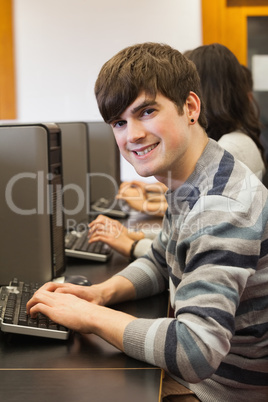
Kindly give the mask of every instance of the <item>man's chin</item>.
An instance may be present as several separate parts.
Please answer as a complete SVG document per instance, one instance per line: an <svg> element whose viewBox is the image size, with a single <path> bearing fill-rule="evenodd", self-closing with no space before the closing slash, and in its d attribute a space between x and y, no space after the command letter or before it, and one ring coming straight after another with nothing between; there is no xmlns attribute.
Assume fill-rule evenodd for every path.
<svg viewBox="0 0 268 402"><path fill-rule="evenodd" d="M155 175L150 171L139 169L137 169L135 168L136 173L140 176L143 177L150 177Z"/></svg>

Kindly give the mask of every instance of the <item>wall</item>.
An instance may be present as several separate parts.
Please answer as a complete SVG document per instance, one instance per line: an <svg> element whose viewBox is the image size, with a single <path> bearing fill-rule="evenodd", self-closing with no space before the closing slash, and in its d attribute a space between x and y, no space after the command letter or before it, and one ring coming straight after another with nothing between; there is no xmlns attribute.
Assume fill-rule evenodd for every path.
<svg viewBox="0 0 268 402"><path fill-rule="evenodd" d="M41 121L85 121L101 119L94 96L94 84L99 70L105 61L124 47L135 43L147 41L164 42L184 51L202 44L201 29L201 0L138 0L132 1L112 0L14 0L14 23L17 94L17 119L22 122ZM122 180L132 178L131 169L123 161Z"/></svg>

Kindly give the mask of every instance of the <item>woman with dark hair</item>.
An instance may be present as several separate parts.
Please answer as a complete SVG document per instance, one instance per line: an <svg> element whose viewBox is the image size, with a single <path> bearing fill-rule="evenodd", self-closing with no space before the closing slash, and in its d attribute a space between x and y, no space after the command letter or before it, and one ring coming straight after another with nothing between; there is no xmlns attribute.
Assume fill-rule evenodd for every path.
<svg viewBox="0 0 268 402"><path fill-rule="evenodd" d="M206 115L208 123L207 132L209 136L219 142L222 147L231 153L238 159L244 163L261 179L265 171L265 164L263 154L263 148L259 139L261 132L258 111L254 103L249 95L249 88L245 73L241 65L234 54L226 47L217 43L201 46L191 51L188 51L186 55L196 65L201 81L203 99L206 107Z"/></svg>

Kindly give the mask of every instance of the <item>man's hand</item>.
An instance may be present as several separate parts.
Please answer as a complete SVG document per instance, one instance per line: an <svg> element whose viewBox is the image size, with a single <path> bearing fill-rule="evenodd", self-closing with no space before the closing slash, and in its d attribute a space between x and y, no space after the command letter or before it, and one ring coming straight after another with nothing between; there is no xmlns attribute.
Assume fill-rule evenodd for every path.
<svg viewBox="0 0 268 402"><path fill-rule="evenodd" d="M112 219L103 215L99 215L96 219L89 224L89 243L100 241L105 243L123 255L129 257L132 244L134 240L139 240L145 237L142 232L131 232L124 226L118 221Z"/></svg>
<svg viewBox="0 0 268 402"><path fill-rule="evenodd" d="M121 350L123 350L123 336L125 327L136 318L129 315L103 306L103 304L116 303L125 300L133 299L135 295L135 290L131 282L121 276L116 276L101 284L87 287L70 284L48 283L41 287L33 296L27 304L27 313L34 317L40 312L59 324L81 333L93 333L101 337Z"/></svg>

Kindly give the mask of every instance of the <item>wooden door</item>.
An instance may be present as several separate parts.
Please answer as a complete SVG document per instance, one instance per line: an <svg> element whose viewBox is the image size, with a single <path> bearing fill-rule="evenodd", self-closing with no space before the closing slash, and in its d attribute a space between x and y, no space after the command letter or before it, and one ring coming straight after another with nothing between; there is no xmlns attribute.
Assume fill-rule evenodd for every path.
<svg viewBox="0 0 268 402"><path fill-rule="evenodd" d="M16 119L16 110L15 87L15 70L14 66L13 43L13 32L12 9L12 0L0 0L0 120Z"/></svg>
<svg viewBox="0 0 268 402"><path fill-rule="evenodd" d="M203 44L209 44L215 42L221 43L229 48L237 57L242 64L247 65L248 55L248 41L247 18L253 16L268 16L268 0L202 0L202 12L203 34Z"/></svg>
<svg viewBox="0 0 268 402"><path fill-rule="evenodd" d="M254 95L258 103L260 110L260 118L262 125L262 129L261 140L264 146L266 158L268 162L268 60L268 0L202 0L203 43L204 45L216 42L220 43L228 47L236 56L241 64L248 66L253 75Z"/></svg>

